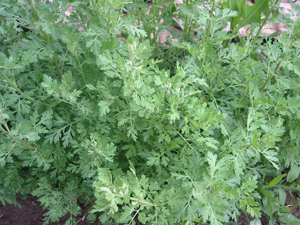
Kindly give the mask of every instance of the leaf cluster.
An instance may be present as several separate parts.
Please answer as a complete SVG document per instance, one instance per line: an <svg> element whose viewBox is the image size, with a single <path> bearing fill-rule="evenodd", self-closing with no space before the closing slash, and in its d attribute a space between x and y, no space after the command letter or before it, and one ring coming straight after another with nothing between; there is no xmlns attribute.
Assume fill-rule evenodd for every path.
<svg viewBox="0 0 300 225"><path fill-rule="evenodd" d="M278 219L284 223L298 219L288 217L289 209L285 206L286 190L299 191L300 137L300 120L299 19L295 22L276 14L274 10L278 8L279 1L258 0L252 7L244 1L224 1L220 3L188 0L181 4L163 0L152 1L150 8L145 1L137 0L132 2L95 0L84 1L24 2L4 0L0 3L0 174L0 199L2 204L15 202L14 196L18 193L36 195L48 211L45 224L70 213L69 224L77 223L74 218L80 211L80 204L92 204L92 213L98 213L101 224L206 224L223 224L236 219L242 211L257 219L264 213L269 215L271 225ZM288 30L274 39L260 36L261 30L267 21L279 22L286 21ZM166 31L170 24L175 26L178 22L180 29L172 31L164 44L159 41L160 34ZM236 30L245 25L250 25L248 37L240 37ZM227 22L231 22L230 32L224 32ZM64 13L70 6L73 10L69 16ZM266 16L266 20L261 19L262 12Z"/></svg>

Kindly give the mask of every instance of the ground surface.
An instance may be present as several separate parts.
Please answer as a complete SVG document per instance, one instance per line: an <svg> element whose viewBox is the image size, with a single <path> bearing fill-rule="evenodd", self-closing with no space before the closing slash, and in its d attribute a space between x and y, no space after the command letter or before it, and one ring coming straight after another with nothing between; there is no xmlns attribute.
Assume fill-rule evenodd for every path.
<svg viewBox="0 0 300 225"><path fill-rule="evenodd" d="M17 196L17 199L22 208L12 205L8 204L4 206L0 204L0 225L42 225L45 217L44 215L46 212L38 202L36 197L28 195L27 199L22 200L21 196ZM79 221L77 225L95 225L100 223L97 221L94 223L88 223L85 219L86 213L90 207L86 206L82 208L81 214L77 215L76 220ZM300 213L299 206L296 205L291 196L290 196L285 204L290 206L291 213L300 219ZM239 222L240 225L248 225L251 218L247 218L245 215L240 217ZM50 225L63 225L70 215L66 215L65 217L61 218L59 222L51 222ZM282 33L285 29L285 27L279 24L273 25L272 29L276 30L277 32ZM268 221L267 217L261 217L262 225L267 225ZM282 3L285 5L282 5L284 8L289 9L291 4L288 3ZM273 33L274 31L266 29L265 34ZM163 33L161 39L164 40L164 35L170 35L167 33ZM296 1L295 4L300 4L300 1ZM72 11L72 7L68 10ZM175 1L178 2L182 2L179 0Z"/></svg>
<svg viewBox="0 0 300 225"><path fill-rule="evenodd" d="M0 204L0 225L43 225L43 219L45 218L44 213L46 213L46 209L45 211L36 199L38 198L30 195L24 200L21 199L21 196L17 196L17 199L22 208L16 206L7 204L5 207ZM293 197L289 193L286 203L287 206L288 204L292 214L300 219L300 213L299 206L294 203L293 199L296 198L296 193ZM89 208L88 206L82 207L82 212L76 217L76 221L79 221L77 225L98 225L101 224L97 221L94 223L88 223L85 219L85 215ZM252 219L247 216L243 214L239 219L239 225L249 225L251 220ZM61 218L59 222L51 222L50 225L64 225L66 220L68 219L70 215L67 215ZM268 225L268 219L266 215L261 218L262 225Z"/></svg>
<svg viewBox="0 0 300 225"><path fill-rule="evenodd" d="M43 225L43 219L45 218L44 213L46 213L46 209L45 211L36 199L38 198L30 195L24 200L21 199L21 196L17 196L17 200L21 206L21 208L13 205L8 204L4 206L0 204L0 225ZM82 207L82 212L76 217L76 221L80 221L77 225L95 225L100 223L98 222L92 223L88 223L85 219L85 215L89 208L88 206ZM64 225L66 220L71 216L67 215L61 218L59 222L51 222L50 225Z"/></svg>

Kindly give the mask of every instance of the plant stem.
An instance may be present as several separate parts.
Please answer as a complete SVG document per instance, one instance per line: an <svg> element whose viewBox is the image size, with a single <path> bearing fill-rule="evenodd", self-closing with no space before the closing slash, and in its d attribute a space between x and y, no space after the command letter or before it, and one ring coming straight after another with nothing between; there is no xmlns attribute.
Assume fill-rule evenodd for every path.
<svg viewBox="0 0 300 225"><path fill-rule="evenodd" d="M275 69L274 70L274 74L269 77L268 78L261 89L259 90L262 91L264 90L266 86L272 78L277 72L280 67L281 63L281 62L280 60L277 64ZM287 47L288 48L292 45L293 41L292 39L288 44ZM282 59L284 59L286 55L286 51L281 58Z"/></svg>
<svg viewBox="0 0 300 225"><path fill-rule="evenodd" d="M282 184L279 184L275 185L271 187L266 187L264 186L265 189L270 188L274 188L272 189L277 188L281 188L285 190L299 191L299 187L295 187Z"/></svg>
<svg viewBox="0 0 300 225"><path fill-rule="evenodd" d="M135 4L137 8L136 11L137 11L138 19L137 17L138 21L137 25L140 26L141 26L141 10L139 6L139 4L137 0L135 0Z"/></svg>
<svg viewBox="0 0 300 225"><path fill-rule="evenodd" d="M296 145L288 145L290 146L285 146L280 149L294 148L298 146Z"/></svg>
<svg viewBox="0 0 300 225"><path fill-rule="evenodd" d="M4 134L8 134L6 135L12 138L16 138L14 136L9 134L10 132L11 131L7 128L6 127L7 131L2 128L4 127L0 126L0 132L1 130ZM36 150L36 148L35 147L29 146L23 143L21 143L21 147L22 146L28 149L32 150Z"/></svg>
<svg viewBox="0 0 300 225"><path fill-rule="evenodd" d="M146 205L151 206L157 206L155 204L148 202L144 200L131 197L129 198L132 200L137 201Z"/></svg>
<svg viewBox="0 0 300 225"><path fill-rule="evenodd" d="M86 85L87 81L86 83L86 78L84 73L83 70L82 65L79 60L77 55L76 53L76 58L80 67L80 71L82 76L85 83Z"/></svg>
<svg viewBox="0 0 300 225"><path fill-rule="evenodd" d="M40 19L34 5L34 0L28 0L28 2L32 9L34 14L37 19L37 20L41 20Z"/></svg>
<svg viewBox="0 0 300 225"><path fill-rule="evenodd" d="M213 16L215 5L216 1L214 0L211 1L213 2L212 5L210 15L210 19L209 24L206 30L206 33L205 42L209 41L208 40L209 35L212 22L211 19Z"/></svg>
<svg viewBox="0 0 300 225"><path fill-rule="evenodd" d="M24 94L18 87L15 83L14 85L14 82L9 79L4 73L2 73L4 77L11 86L20 94ZM32 98L28 96L24 97L31 102L34 103L37 101Z"/></svg>
<svg viewBox="0 0 300 225"><path fill-rule="evenodd" d="M76 54L76 58L80 67L80 72L82 76L85 83L86 84L87 84L86 79L82 66L83 64L82 65L77 55L77 52ZM88 95L90 96L91 99L93 97L91 95L88 91ZM87 86L82 87L84 88Z"/></svg>
<svg viewBox="0 0 300 225"><path fill-rule="evenodd" d="M7 132L0 124L0 131L1 131L5 134L7 134Z"/></svg>
<svg viewBox="0 0 300 225"><path fill-rule="evenodd" d="M158 41L156 36L157 34L156 35L157 31L156 33L156 27L154 27L153 34L153 40L155 44L155 52L157 52L158 46ZM155 2L156 4L155 0L153 0L152 2L153 16L152 14L153 18L153 22L155 25L156 21L156 15Z"/></svg>
<svg viewBox="0 0 300 225"><path fill-rule="evenodd" d="M3 76L7 82L11 85L11 89L14 90L16 90L19 94L24 95L24 92L11 80L2 72ZM32 103L36 103L37 101L29 96L25 96L25 99L29 100ZM51 105L40 101L41 104L48 107L52 108L55 105Z"/></svg>
<svg viewBox="0 0 300 225"><path fill-rule="evenodd" d="M213 14L215 6L215 0L211 0L213 1L210 13L210 19L208 27L206 28L206 32L205 43L207 44L210 31L212 21L211 20L212 16L213 18ZM205 59L204 56L202 59L201 68L203 68L204 63Z"/></svg>
<svg viewBox="0 0 300 225"><path fill-rule="evenodd" d="M268 77L263 86L260 90L261 91L263 91L264 90L266 86L270 81L274 75L275 74L276 74L280 66L281 62L282 61L278 62L274 71L274 74ZM285 54L284 54L282 58L286 57L285 56Z"/></svg>
<svg viewBox="0 0 300 225"><path fill-rule="evenodd" d="M269 11L267 16L266 14L266 18L265 18L260 26L260 27L253 41L253 43L255 43L261 32L264 26L267 22L269 18L269 17L271 14L273 10L275 5L277 4L279 0L276 0L271 9Z"/></svg>
<svg viewBox="0 0 300 225"><path fill-rule="evenodd" d="M187 41L189 32L189 18L186 14L184 29L185 37L185 41ZM190 2L190 0L187 0L186 3L186 7L189 8Z"/></svg>
<svg viewBox="0 0 300 225"><path fill-rule="evenodd" d="M247 89L247 87L245 87L243 95L241 99L241 100L245 97ZM240 113L241 109L241 105L238 110L237 119L238 121Z"/></svg>
<svg viewBox="0 0 300 225"><path fill-rule="evenodd" d="M23 147L31 150L36 150L37 148L23 144L22 145Z"/></svg>
<svg viewBox="0 0 300 225"><path fill-rule="evenodd" d="M34 4L34 0L28 0L28 2L32 9L33 13L35 16L38 22L40 19L40 18L37 12ZM55 55L54 54L53 58L56 68L56 70L57 74L61 77L62 75L60 69L59 71L59 66L58 61ZM43 35L45 40L46 40L47 44L50 44L51 42L47 34L43 31L41 26L40 25L40 29Z"/></svg>

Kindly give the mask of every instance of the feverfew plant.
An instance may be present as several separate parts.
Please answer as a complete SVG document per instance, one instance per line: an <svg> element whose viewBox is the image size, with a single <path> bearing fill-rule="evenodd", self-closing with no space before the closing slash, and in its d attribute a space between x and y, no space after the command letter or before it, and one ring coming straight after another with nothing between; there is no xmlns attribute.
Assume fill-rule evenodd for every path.
<svg viewBox="0 0 300 225"><path fill-rule="evenodd" d="M270 224L275 224L276 220L286 223L300 223L297 218L289 215L289 208L285 205L286 191L299 191L300 137L300 102L299 19L295 22L280 12L279 1L259 0L253 5L249 5L246 0L198 1L188 0L180 4L164 0L153 0L151 4L144 1L64 0L45 2L2 0L0 4L0 63L1 71L0 100L0 199L2 203L16 203L15 197L17 193L35 195L48 211L45 224L57 220L69 212L71 216L66 224L77 224L74 218L80 211L80 205L90 203L101 224L225 224L230 221L236 221L242 211L257 223L262 214L268 215ZM285 22L288 30L281 35L276 33L269 37L263 37L260 33L267 22ZM159 41L160 34L171 25L176 26L178 21L180 29L175 29L164 44ZM246 38L239 36L238 29L250 24ZM232 23L229 32L223 31L228 22ZM64 13L70 6L73 10L69 16ZM293 5L295 11L299 12L299 6Z"/></svg>

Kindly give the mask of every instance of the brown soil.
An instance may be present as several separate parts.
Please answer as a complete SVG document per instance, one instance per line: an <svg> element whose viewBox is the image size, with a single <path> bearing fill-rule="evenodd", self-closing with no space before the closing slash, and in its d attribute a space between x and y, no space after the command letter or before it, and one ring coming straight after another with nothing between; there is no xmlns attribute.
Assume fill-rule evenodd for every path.
<svg viewBox="0 0 300 225"><path fill-rule="evenodd" d="M42 225L45 217L44 215L47 210L44 210L40 204L35 196L28 195L27 199L22 200L20 195L18 195L17 198L18 203L21 205L21 208L15 205L7 204L4 206L0 204L0 225ZM299 207L293 200L297 198L295 194L292 196L287 192L287 198L286 205L290 206L291 213L295 216L300 219L300 211ZM80 214L76 216L76 220L78 225L100 225L100 222L98 220L93 223L88 223L85 219L86 214L90 206L84 206ZM238 221L238 225L248 225L252 219L248 215L242 214ZM71 216L67 215L61 218L59 222L52 222L48 224L52 225L64 225L66 220ZM268 225L268 216L264 216L260 219L263 225Z"/></svg>
<svg viewBox="0 0 300 225"><path fill-rule="evenodd" d="M0 202L0 225L43 225L43 219L47 217L43 215L48 211L43 209L39 202L37 201L37 197L29 195L26 200L22 200L20 195L18 195L17 198L18 203L21 205L21 208L15 205L7 204L4 207ZM97 221L93 223L88 223L85 219L86 213L90 207L87 206L82 208L82 212L76 216L76 220L78 225L97 225L100 223ZM52 225L64 225L66 220L71 217L68 214L60 219L59 222L52 222L48 224Z"/></svg>
<svg viewBox="0 0 300 225"><path fill-rule="evenodd" d="M48 211L43 209L39 202L37 201L37 197L29 195L26 199L22 199L20 195L18 195L17 200L21 207L15 206L16 205L6 204L4 207L0 202L0 225L43 225L43 220L47 217L44 214ZM88 206L82 208L82 212L76 216L76 220L78 225L98 225L100 224L99 220L94 223L88 223L85 219L86 214L89 208ZM290 205L291 213L295 216L300 219L300 209L293 200L293 197L289 193L286 205ZM251 218L244 214L243 213L237 222L241 225L246 225L250 224ZM52 225L63 225L70 215L65 215L67 216L62 217L59 222L52 222L48 224ZM262 225L268 225L268 220L266 216L263 216L261 219ZM290 3L282 3L284 8L290 9ZM279 25L274 26L277 32L280 26ZM68 11L72 11L72 8L69 8L67 13L71 13ZM264 34L269 34L267 28ZM296 1L295 4L300 4L300 1ZM285 30L284 26L283 31L279 30L280 34ZM179 0L175 0L177 3L182 2ZM168 33L164 34L161 35L169 35ZM48 1L52 2L51 0Z"/></svg>

